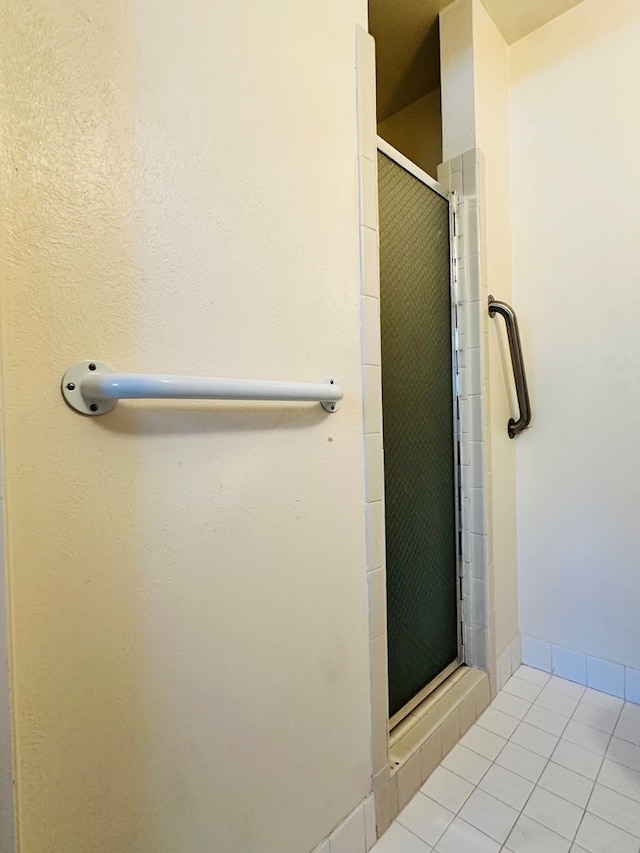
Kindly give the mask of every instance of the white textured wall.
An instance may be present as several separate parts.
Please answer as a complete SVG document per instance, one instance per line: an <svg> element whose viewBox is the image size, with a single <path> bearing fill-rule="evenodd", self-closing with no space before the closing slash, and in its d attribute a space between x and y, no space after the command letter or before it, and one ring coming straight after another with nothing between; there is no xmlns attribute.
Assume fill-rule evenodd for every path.
<svg viewBox="0 0 640 853"><path fill-rule="evenodd" d="M636 442L640 419L640 300L637 253L640 212L640 119L637 107L637 82L640 75L640 7L635 0L586 0L569 13L511 47L512 98L511 102L515 300L524 319L523 340L528 358L534 420L531 431L518 443L518 488L520 615L523 634L630 667L640 668L640 524L640 456Z"/></svg>
<svg viewBox="0 0 640 853"><path fill-rule="evenodd" d="M438 88L378 124L378 134L432 177L436 177L438 165L442 162L442 129L441 92Z"/></svg>
<svg viewBox="0 0 640 853"><path fill-rule="evenodd" d="M366 25L365 0L226 0L157 5L149 0L26 0L2 6L2 298L8 537L21 852L306 853L369 792L371 771L364 535L359 325L354 22ZM83 419L63 404L58 383L68 364L93 356L118 369L310 380L336 375L347 395L339 415L327 416L318 406L124 403L103 419Z"/></svg>

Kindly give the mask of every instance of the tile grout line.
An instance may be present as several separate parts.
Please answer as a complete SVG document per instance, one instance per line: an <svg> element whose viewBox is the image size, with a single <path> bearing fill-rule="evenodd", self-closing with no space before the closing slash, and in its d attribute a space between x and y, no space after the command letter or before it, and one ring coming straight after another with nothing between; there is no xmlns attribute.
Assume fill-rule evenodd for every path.
<svg viewBox="0 0 640 853"><path fill-rule="evenodd" d="M492 709L510 718L515 726L509 737L487 728L480 723L481 716L473 725L486 735L499 739L502 745L494 758L490 758L475 748L464 743L460 740L458 744L470 753L486 761L488 765L476 782L472 782L454 770L444 765L447 755L437 765L470 787L469 793L463 798L455 811L432 797L423 790L426 781L419 791L428 800L453 816L444 830L438 835L436 843L431 848L431 843L403 824L403 828L423 843L435 853L440 853L438 846L452 825L457 821L472 828L483 837L500 845L499 849L505 853L516 853L508 844L515 828L522 816L545 832L549 832L569 843L570 847L577 845L577 839L587 814L598 820L640 842L640 835L589 810L597 785L628 802L633 808L640 807L640 802L620 791L601 782L600 777L606 760L619 768L633 770L609 756L609 749L614 738L632 746L640 746L616 733L626 703L624 699L616 712L585 701L586 691L591 689L584 685L576 685L583 688L578 698L573 694L564 692L550 680L555 677L571 684L576 683L550 674L543 685L521 678L517 679L534 688L539 688L534 699L527 699L502 688L498 695L504 694L520 701L528 706L523 715L519 717L494 706L492 701L485 711ZM516 817L503 843L463 817L461 813L470 799L477 791L516 813ZM576 828L570 838L535 818L524 813L537 789L543 791L564 803L582 811ZM533 786L520 809L480 787L486 777L495 766L514 775ZM591 783L591 788L584 807L541 785L540 780L550 766L558 767ZM510 768L496 763L498 759L509 743L544 761L543 766L535 781ZM594 778L553 760L562 742L599 759ZM550 736L555 742L550 755L546 756L524 746L513 740L523 723L535 730ZM527 715L535 707L564 719L564 724L558 733L545 729L526 719ZM571 713L567 716L537 703L545 688L555 695L571 700L575 703ZM578 743L566 737L566 730L572 722L589 729L604 747L597 750L583 745L579 740L580 731L578 728ZM575 717L582 708L591 708L595 719L599 713L607 716L602 719L613 718L607 723L607 727L613 722L612 731L607 731ZM516 677L517 670L510 678Z"/></svg>

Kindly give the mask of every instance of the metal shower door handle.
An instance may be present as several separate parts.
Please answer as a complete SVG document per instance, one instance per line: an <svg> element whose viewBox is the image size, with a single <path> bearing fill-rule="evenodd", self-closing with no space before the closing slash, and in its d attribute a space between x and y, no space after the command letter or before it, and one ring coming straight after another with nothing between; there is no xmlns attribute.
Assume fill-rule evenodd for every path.
<svg viewBox="0 0 640 853"><path fill-rule="evenodd" d="M489 296L489 316L494 317L496 313L501 315L505 321L513 370L519 413L518 419L510 418L508 422L508 435L512 439L529 426L531 421L531 410L521 342L517 318L513 309L506 303L496 300L493 296Z"/></svg>

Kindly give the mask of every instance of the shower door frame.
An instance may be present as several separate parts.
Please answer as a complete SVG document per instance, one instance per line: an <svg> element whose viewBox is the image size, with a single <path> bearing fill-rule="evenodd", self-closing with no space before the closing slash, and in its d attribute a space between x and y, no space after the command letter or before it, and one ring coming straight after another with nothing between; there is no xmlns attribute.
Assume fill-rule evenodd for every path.
<svg viewBox="0 0 640 853"><path fill-rule="evenodd" d="M376 149L389 158L423 184L447 201L449 213L449 248L450 270L449 278L451 310L452 384L453 418L455 543L455 556L458 653L456 659L445 668L389 719L389 730L393 729L465 662L464 635L464 620L462 586L463 569L462 556L462 489L460 455L461 436L460 409L459 338L457 283L457 262L458 198L455 192L450 193L436 180L378 135L376 139Z"/></svg>

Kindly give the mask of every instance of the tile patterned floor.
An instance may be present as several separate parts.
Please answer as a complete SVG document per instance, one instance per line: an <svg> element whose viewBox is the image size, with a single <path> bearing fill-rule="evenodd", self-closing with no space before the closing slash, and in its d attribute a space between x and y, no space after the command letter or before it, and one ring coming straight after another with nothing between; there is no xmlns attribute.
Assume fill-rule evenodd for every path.
<svg viewBox="0 0 640 853"><path fill-rule="evenodd" d="M640 853L640 707L522 665L487 710L449 754L374 847L372 853L583 853Z"/></svg>

